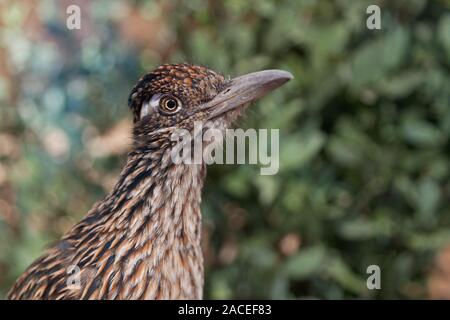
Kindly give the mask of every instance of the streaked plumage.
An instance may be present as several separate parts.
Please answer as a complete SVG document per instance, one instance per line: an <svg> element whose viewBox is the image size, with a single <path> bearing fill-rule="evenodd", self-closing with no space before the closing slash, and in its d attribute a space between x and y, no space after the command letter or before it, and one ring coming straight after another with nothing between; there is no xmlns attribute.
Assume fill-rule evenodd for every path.
<svg viewBox="0 0 450 320"><path fill-rule="evenodd" d="M8 295L8 299L201 299L203 287L203 260L200 243L201 233L201 191L206 171L205 164L173 164L169 154L175 143L170 140L170 135L177 127L192 130L194 121L201 121L222 130L230 126L245 105L290 79L286 74L278 79L266 80L265 91L254 93L253 99L243 100L232 109L222 113L217 113L218 103L205 108L212 101L216 101L221 94L225 96L234 83L221 75L204 67L184 64L162 66L141 78L130 94L129 104L134 116L134 144L116 185L105 199L95 204L82 221L70 229L62 238L31 265L13 286ZM161 98L155 110L144 110L153 97L166 96L167 110L161 107ZM172 114L176 100L180 111Z"/></svg>

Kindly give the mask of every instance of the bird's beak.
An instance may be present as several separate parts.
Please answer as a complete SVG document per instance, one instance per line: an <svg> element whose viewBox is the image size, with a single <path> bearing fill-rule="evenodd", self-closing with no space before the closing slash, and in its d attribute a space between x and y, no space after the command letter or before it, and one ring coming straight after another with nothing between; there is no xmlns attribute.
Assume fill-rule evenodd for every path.
<svg viewBox="0 0 450 320"><path fill-rule="evenodd" d="M266 70L264 71L256 72L240 76L230 80L222 91L214 98L203 106L202 109L211 109L209 119L213 119L230 111L260 98L282 85L293 78L292 74L286 71L280 70Z"/></svg>

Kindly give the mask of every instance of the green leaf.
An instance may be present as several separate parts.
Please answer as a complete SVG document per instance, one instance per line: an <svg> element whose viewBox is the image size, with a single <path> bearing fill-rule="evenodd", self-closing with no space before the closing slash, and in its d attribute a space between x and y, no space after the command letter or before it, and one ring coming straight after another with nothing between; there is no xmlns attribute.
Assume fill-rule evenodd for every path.
<svg viewBox="0 0 450 320"><path fill-rule="evenodd" d="M446 14L440 18L439 23L437 29L437 36L443 47L446 50L447 58L450 59L450 14Z"/></svg>
<svg viewBox="0 0 450 320"><path fill-rule="evenodd" d="M303 249L296 255L288 260L285 266L285 271L288 275L290 277L297 280L307 278L317 273L321 268L325 259L326 253L325 249L321 246L316 246Z"/></svg>
<svg viewBox="0 0 450 320"><path fill-rule="evenodd" d="M418 191L418 195L419 195L417 203L418 205L419 211L423 214L428 218L434 214L439 204L441 191L438 184L434 180L426 179L419 184Z"/></svg>
<svg viewBox="0 0 450 320"><path fill-rule="evenodd" d="M280 171L286 171L291 169L300 168L316 157L324 145L325 139L323 134L318 131L314 131L301 135L292 136L284 139L280 139L281 150L280 159Z"/></svg>
<svg viewBox="0 0 450 320"><path fill-rule="evenodd" d="M351 269L345 262L345 261L338 257L334 257L326 266L326 269L329 276L343 287L352 292L358 295L364 296L368 296L368 291L366 281L359 276L354 273Z"/></svg>
<svg viewBox="0 0 450 320"><path fill-rule="evenodd" d="M401 128L404 139L409 142L415 145L420 146L433 146L442 144L444 142L444 138L442 132L437 128L431 124L423 120L417 119L410 119L406 118L403 122Z"/></svg>

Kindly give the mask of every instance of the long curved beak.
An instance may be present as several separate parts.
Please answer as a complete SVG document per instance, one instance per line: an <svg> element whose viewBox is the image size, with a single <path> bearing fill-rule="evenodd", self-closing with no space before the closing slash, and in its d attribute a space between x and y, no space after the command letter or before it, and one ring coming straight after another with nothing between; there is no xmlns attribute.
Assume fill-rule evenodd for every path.
<svg viewBox="0 0 450 320"><path fill-rule="evenodd" d="M264 96L293 78L292 74L286 71L280 70L265 70L244 75L235 78L229 81L223 90L213 99L204 105L201 109L212 109L209 119L215 118L229 111L254 101Z"/></svg>

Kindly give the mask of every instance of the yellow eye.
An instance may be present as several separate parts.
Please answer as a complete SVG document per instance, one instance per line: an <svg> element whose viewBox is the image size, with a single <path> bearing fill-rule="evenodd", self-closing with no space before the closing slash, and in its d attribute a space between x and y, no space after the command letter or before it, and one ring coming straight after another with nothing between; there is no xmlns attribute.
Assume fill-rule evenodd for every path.
<svg viewBox="0 0 450 320"><path fill-rule="evenodd" d="M169 115L174 114L180 110L181 106L180 100L176 98L171 96L164 96L160 99L159 104L159 108L162 113Z"/></svg>

